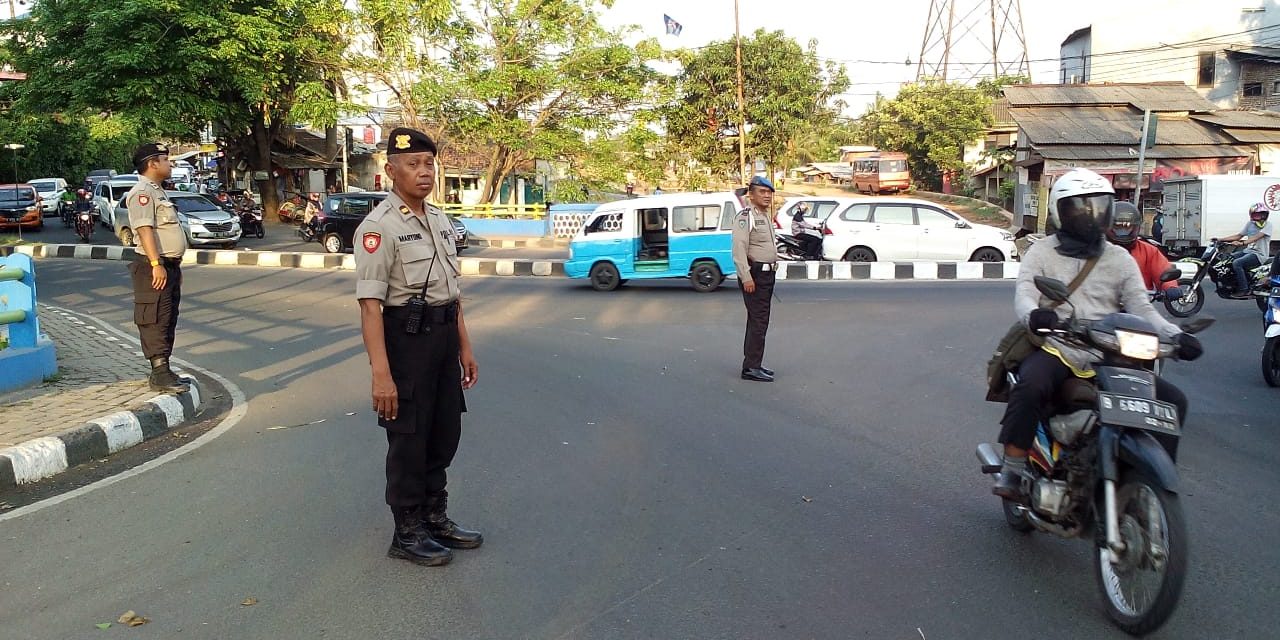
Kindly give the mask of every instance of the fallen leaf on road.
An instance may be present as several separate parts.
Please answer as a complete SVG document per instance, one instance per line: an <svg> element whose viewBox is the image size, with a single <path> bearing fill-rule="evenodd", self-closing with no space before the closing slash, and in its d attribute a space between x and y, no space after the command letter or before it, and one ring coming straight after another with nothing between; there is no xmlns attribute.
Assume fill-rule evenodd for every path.
<svg viewBox="0 0 1280 640"><path fill-rule="evenodd" d="M248 597L240 603L242 606L247 607L256 605L259 601L253 597Z"/></svg>
<svg viewBox="0 0 1280 640"><path fill-rule="evenodd" d="M100 630L104 630L109 629L112 625L112 623L107 622L109 623L99 623L94 626Z"/></svg>
<svg viewBox="0 0 1280 640"><path fill-rule="evenodd" d="M810 503L814 500L810 497L806 496L802 496L802 501L806 503Z"/></svg>
<svg viewBox="0 0 1280 640"><path fill-rule="evenodd" d="M346 413L346 416L352 416L356 415L356 412L350 412Z"/></svg>
<svg viewBox="0 0 1280 640"><path fill-rule="evenodd" d="M121 615L117 621L118 623L127 625L131 627L135 627L150 623L149 619L139 615L131 610Z"/></svg>

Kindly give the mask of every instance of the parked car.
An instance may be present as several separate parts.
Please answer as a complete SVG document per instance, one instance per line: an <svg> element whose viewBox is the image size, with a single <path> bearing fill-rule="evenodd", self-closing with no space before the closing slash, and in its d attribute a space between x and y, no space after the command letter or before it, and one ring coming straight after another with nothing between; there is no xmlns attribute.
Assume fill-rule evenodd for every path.
<svg viewBox="0 0 1280 640"><path fill-rule="evenodd" d="M800 204L804 204L808 209L804 217L810 224L817 225L826 220L829 215L838 209L843 209L856 202L865 201L865 198L840 197L807 196L809 197L788 198L779 209L775 217L775 227L785 233L789 235L795 210Z"/></svg>
<svg viewBox="0 0 1280 640"><path fill-rule="evenodd" d="M191 246L196 247L219 245L231 249L243 237L238 216L223 209L202 195L167 190L166 194L177 210L179 222ZM116 203L113 214L115 233L123 245L130 246L135 244L134 231L130 228L126 204L123 197Z"/></svg>
<svg viewBox="0 0 1280 640"><path fill-rule="evenodd" d="M323 202L320 214L312 221L315 228L314 238L322 244L327 253L341 253L352 249L354 234L358 226L371 211L388 197L388 192L348 192L328 196ZM468 232L462 222L450 216L450 220L454 228L455 246L459 254L467 246Z"/></svg>
<svg viewBox="0 0 1280 640"><path fill-rule="evenodd" d="M41 208L41 200L35 188L29 183L0 185L0 229L28 229L34 231L39 231L43 229L43 212Z"/></svg>
<svg viewBox="0 0 1280 640"><path fill-rule="evenodd" d="M67 180L60 178L41 178L28 181L30 185L34 187L40 197L43 211L45 215L57 215L61 200L68 188Z"/></svg>
<svg viewBox="0 0 1280 640"><path fill-rule="evenodd" d="M846 205L827 218L823 246L824 259L859 262L928 260L998 262L1014 259L1018 255L1012 234L998 228L971 223L946 208L931 202L904 198L863 198Z"/></svg>
<svg viewBox="0 0 1280 640"><path fill-rule="evenodd" d="M93 193L93 202L102 227L115 228L115 204L121 200L129 190L135 186L137 178L130 180L123 177L117 177L97 183Z"/></svg>

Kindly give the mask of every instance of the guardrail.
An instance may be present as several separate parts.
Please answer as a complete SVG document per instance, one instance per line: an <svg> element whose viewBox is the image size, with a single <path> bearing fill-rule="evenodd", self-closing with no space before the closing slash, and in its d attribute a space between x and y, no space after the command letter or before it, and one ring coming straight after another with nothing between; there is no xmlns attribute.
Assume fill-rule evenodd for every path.
<svg viewBox="0 0 1280 640"><path fill-rule="evenodd" d="M0 393L38 383L57 372L56 356L53 343L39 331L34 264L31 256L15 254L6 257L0 257L0 337L4 338L0 343Z"/></svg>

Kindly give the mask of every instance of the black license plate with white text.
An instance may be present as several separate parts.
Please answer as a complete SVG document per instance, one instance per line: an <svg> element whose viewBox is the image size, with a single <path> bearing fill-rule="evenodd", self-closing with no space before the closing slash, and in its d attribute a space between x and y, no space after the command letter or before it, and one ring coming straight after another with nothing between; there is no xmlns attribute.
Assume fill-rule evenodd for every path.
<svg viewBox="0 0 1280 640"><path fill-rule="evenodd" d="M1180 435L1180 420L1175 405L1160 401L1108 393L1099 392L1099 419L1105 424L1142 429L1165 434Z"/></svg>

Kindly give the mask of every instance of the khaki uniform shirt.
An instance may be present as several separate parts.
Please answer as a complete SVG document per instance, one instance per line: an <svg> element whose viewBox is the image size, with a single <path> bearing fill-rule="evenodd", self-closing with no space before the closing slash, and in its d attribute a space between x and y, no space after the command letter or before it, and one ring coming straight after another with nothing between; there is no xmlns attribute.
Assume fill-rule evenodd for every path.
<svg viewBox="0 0 1280 640"><path fill-rule="evenodd" d="M452 223L444 212L424 203L425 217L416 216L398 195L394 193L372 210L358 228L354 237L357 280L356 293L358 299L379 299L386 306L403 306L414 294L422 294L426 284L425 298L429 306L442 306L458 300L460 272Z"/></svg>
<svg viewBox="0 0 1280 640"><path fill-rule="evenodd" d="M125 197L130 229L134 230L135 245L140 246L137 230L143 227L153 227L155 231L160 255L169 258L181 258L188 247L187 238L178 220L176 207L169 199L161 187L146 177L141 177Z"/></svg>
<svg viewBox="0 0 1280 640"><path fill-rule="evenodd" d="M743 282L752 282L748 261L756 263L776 263L778 259L775 233L772 222L767 213L756 210L752 207L740 211L735 218L732 234L732 253L738 278Z"/></svg>

